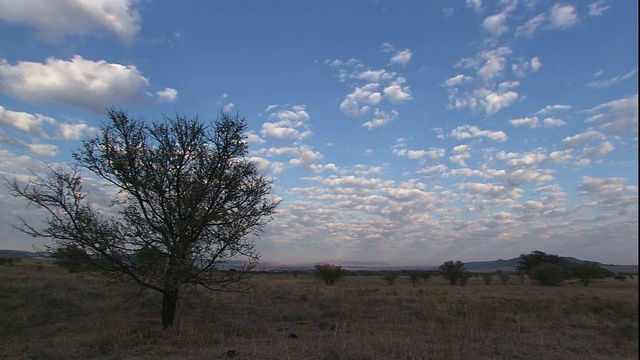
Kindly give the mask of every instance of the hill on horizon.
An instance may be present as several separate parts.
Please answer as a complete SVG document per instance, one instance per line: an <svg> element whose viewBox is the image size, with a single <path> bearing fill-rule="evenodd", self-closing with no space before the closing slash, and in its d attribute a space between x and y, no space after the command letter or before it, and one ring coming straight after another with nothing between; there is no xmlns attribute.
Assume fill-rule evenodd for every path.
<svg viewBox="0 0 640 360"><path fill-rule="evenodd" d="M375 270L437 270L439 265L426 265L410 266L394 265L379 261L353 261L333 260L327 259L314 263L297 263L289 264L270 262L263 262L261 268L267 271L288 270L310 270L318 263L328 263L332 265L339 265L348 270L366 270L370 271ZM501 259L485 261L477 261L465 262L466 271L475 272L514 271L520 258L516 257L511 259ZM592 263L597 264L613 272L638 272L638 265L628 265L606 264L593 261L578 259L574 257L561 257L571 263ZM43 253L20 250L0 250L0 257L5 258L18 258L23 259L48 257L48 255ZM241 267L244 262L240 260L231 260L225 263L228 268L232 268Z"/></svg>

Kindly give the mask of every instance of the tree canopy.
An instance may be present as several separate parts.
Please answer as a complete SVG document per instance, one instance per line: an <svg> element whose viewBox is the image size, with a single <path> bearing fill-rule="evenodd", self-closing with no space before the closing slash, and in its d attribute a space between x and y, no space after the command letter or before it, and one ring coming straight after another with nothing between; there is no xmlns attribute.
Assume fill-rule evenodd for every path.
<svg viewBox="0 0 640 360"><path fill-rule="evenodd" d="M122 110L109 109L107 113L109 121L103 124L99 135L83 142L82 147L73 153L74 165L51 166L47 175L33 174L28 183L22 184L16 178L6 181L13 195L24 198L47 212L46 227L39 229L24 221L17 228L29 235L53 239L52 250L62 254L73 248L74 261L83 260L82 269L89 267L117 280L129 280L163 294L162 323L164 327L172 326L180 292L190 286L199 286L216 291L223 291L247 278L259 259L253 240L274 213L278 202L269 197L272 181L259 173L255 164L247 159L248 148L245 140L246 122L238 116L220 113L215 123L202 122L198 117L192 118L176 115L149 124L143 119L134 119ZM83 185L82 171L87 171L99 180L116 190L110 209L91 204ZM220 265L232 258L245 259L244 267L239 271L219 271Z"/></svg>

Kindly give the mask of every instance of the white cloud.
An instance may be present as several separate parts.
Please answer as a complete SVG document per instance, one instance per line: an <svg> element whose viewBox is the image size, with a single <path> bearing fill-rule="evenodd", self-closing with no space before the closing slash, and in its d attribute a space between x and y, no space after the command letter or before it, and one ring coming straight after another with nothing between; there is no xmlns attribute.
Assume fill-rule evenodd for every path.
<svg viewBox="0 0 640 360"><path fill-rule="evenodd" d="M447 87L451 87L458 86L462 84L467 83L473 80L474 79L473 77L461 74L459 74L455 76L448 79L443 84Z"/></svg>
<svg viewBox="0 0 640 360"><path fill-rule="evenodd" d="M176 101L178 93L176 89L170 88L167 87L162 90L155 93L156 97L157 98L159 102L172 102Z"/></svg>
<svg viewBox="0 0 640 360"><path fill-rule="evenodd" d="M294 141L300 141L312 135L312 133L308 125L310 117L304 106L297 105L286 109L281 109L274 111L279 107L275 106L269 106L270 111L269 118L273 122L267 122L263 123L261 131L262 136L267 137L274 137L283 140L287 139Z"/></svg>
<svg viewBox="0 0 640 360"><path fill-rule="evenodd" d="M576 24L578 20L578 18L575 7L572 5L564 5L556 4L552 6L549 12L549 23L552 28L565 28L570 27Z"/></svg>
<svg viewBox="0 0 640 360"><path fill-rule="evenodd" d="M42 127L46 124L54 125L57 123L53 118L39 114L35 114L35 115L23 112L19 112L8 110L1 106L0 107L0 124L8 125L20 131L33 135L44 137L49 137L47 133Z"/></svg>
<svg viewBox="0 0 640 360"><path fill-rule="evenodd" d="M362 126L366 127L368 130L372 130L376 128L384 126L398 118L398 112L394 110L389 111L391 112L386 112L379 109L374 109L374 118L364 123Z"/></svg>
<svg viewBox="0 0 640 360"><path fill-rule="evenodd" d="M510 124L515 127L525 126L534 129L532 128L536 128L540 125L539 124L538 118L534 116L535 117L528 117L517 119L515 119L509 120L509 124Z"/></svg>
<svg viewBox="0 0 640 360"><path fill-rule="evenodd" d="M390 60L391 65L392 64L396 64L405 65L411 60L413 54L411 50L407 49L404 49L406 50L397 51L394 55Z"/></svg>
<svg viewBox="0 0 640 360"><path fill-rule="evenodd" d="M573 5L566 5L556 4L551 7L547 13L538 14L516 29L516 37L524 36L527 37L531 37L540 30L563 29L569 28L573 26L579 21L576 9Z"/></svg>
<svg viewBox="0 0 640 360"><path fill-rule="evenodd" d="M572 108L571 106L567 105L560 104L556 104L554 105L548 105L546 106L542 109L537 112L536 111L536 115L546 114L547 113L556 110L568 110Z"/></svg>
<svg viewBox="0 0 640 360"><path fill-rule="evenodd" d="M236 105L232 102L228 103L222 108L222 110L223 112L230 113L234 107Z"/></svg>
<svg viewBox="0 0 640 360"><path fill-rule="evenodd" d="M630 133L637 132L638 126L638 94L632 96L604 103L585 111L588 114L593 114L585 122L597 122L601 124L600 128L606 131L614 133Z"/></svg>
<svg viewBox="0 0 640 360"><path fill-rule="evenodd" d="M412 99L411 93L409 87L403 85L406 81L404 77L399 77L394 80L392 84L384 88L383 92L386 99L388 99L391 103L398 104Z"/></svg>
<svg viewBox="0 0 640 360"><path fill-rule="evenodd" d="M480 58L484 59L484 64L477 72L478 75L486 81L488 81L501 74L504 68L504 65L506 61L506 57L512 52L511 48L503 46L496 49L490 50L486 50L480 53Z"/></svg>
<svg viewBox="0 0 640 360"><path fill-rule="evenodd" d="M611 86L619 82L629 79L634 76L637 72L639 70L635 69L634 69L621 76L616 76L612 78L604 80L597 81L589 83L586 85L593 87L606 88Z"/></svg>
<svg viewBox="0 0 640 360"><path fill-rule="evenodd" d="M511 106L518 98L519 96L516 92L512 91L505 92L491 92L487 94L484 98L480 99L480 103L483 107L486 114L491 115L496 113L503 108Z"/></svg>
<svg viewBox="0 0 640 360"><path fill-rule="evenodd" d="M592 16L602 16L607 9L611 6L605 5L608 2L605 0L598 0L598 1L588 5L589 11L589 15Z"/></svg>
<svg viewBox="0 0 640 360"><path fill-rule="evenodd" d="M5 60L0 60L0 90L9 95L32 103L54 102L101 111L115 104L138 104L147 101L148 97L144 89L150 82L132 65L127 66L99 61L87 60L76 54L70 61L48 58L45 63L27 62L19 62L15 65L11 65Z"/></svg>
<svg viewBox="0 0 640 360"><path fill-rule="evenodd" d="M482 10L482 0L466 0L466 7L471 8L475 11L477 12L481 12Z"/></svg>
<svg viewBox="0 0 640 360"><path fill-rule="evenodd" d="M499 142L505 142L508 138L505 132L500 131L496 131L480 130L477 126L467 125L462 125L464 126L459 126L451 132L451 136L459 140L472 138L476 138L485 137L491 140Z"/></svg>
<svg viewBox="0 0 640 360"><path fill-rule="evenodd" d="M498 37L509 30L509 28L506 23L508 13L503 12L496 14L492 15L485 18L482 24L483 29L494 37Z"/></svg>
<svg viewBox="0 0 640 360"><path fill-rule="evenodd" d="M140 29L141 18L139 12L134 6L134 0L60 0L56 1L44 0L0 0L0 18L7 21L29 23L37 28L39 36L48 41L56 41L67 35L77 35L82 36L103 31L114 33L124 41L131 41Z"/></svg>
<svg viewBox="0 0 640 360"><path fill-rule="evenodd" d="M93 136L99 132L99 128L92 127L87 124L83 122L78 123L62 123L59 125L58 134L62 139L69 140L78 140L86 136Z"/></svg>
<svg viewBox="0 0 640 360"><path fill-rule="evenodd" d="M544 24L547 20L546 14L540 14L527 21L524 25L517 27L516 33L516 37L524 36L529 37L533 36Z"/></svg>
<svg viewBox="0 0 640 360"><path fill-rule="evenodd" d="M369 111L370 109L369 105L376 105L382 100L382 94L375 90L379 87L379 83L369 83L362 87L356 87L352 93L348 94L340 105L341 110L347 115L355 117Z"/></svg>
<svg viewBox="0 0 640 360"><path fill-rule="evenodd" d="M587 131L573 136L565 137L563 140L563 144L568 147L576 147L581 145L590 140L595 139L604 139L607 137L603 133L595 130L587 130Z"/></svg>
<svg viewBox="0 0 640 360"><path fill-rule="evenodd" d="M51 144L30 144L26 143L8 135L0 129L0 144L2 144L27 151L37 156L52 157L58 155L58 146ZM14 171L17 169L13 169Z"/></svg>
<svg viewBox="0 0 640 360"><path fill-rule="evenodd" d="M548 117L543 120L543 126L546 127L557 127L561 126L566 125L566 122L563 120L558 118Z"/></svg>

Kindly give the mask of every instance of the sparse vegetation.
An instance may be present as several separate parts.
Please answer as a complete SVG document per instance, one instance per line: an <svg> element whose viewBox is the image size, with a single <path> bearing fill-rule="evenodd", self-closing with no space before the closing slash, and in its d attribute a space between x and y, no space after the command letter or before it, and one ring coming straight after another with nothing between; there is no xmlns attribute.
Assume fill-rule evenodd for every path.
<svg viewBox="0 0 640 360"><path fill-rule="evenodd" d="M486 285L490 285L493 279L493 275L490 273L483 273L482 276L483 280Z"/></svg>
<svg viewBox="0 0 640 360"><path fill-rule="evenodd" d="M527 283L523 286L485 285L481 277L470 278L465 287L450 287L447 279L432 277L427 290L421 286L415 287L408 281L399 281L392 287L384 286L378 275L347 276L331 287L321 286L308 272L295 278L286 274L260 274L251 278L256 286L247 293L204 293L199 297L185 298L172 329L163 331L156 323L157 309L148 305L157 303L160 294L148 291L135 298L140 288L127 284L111 283L93 273L72 273L43 261L43 271L36 271L36 262L24 260L22 264L0 268L0 359L157 359L161 360L192 359L227 359L232 353L234 359L307 359L311 360L348 359L549 359L638 359L638 278L620 282L610 278L592 282L589 286L537 287ZM213 312L212 307L225 310Z"/></svg>
<svg viewBox="0 0 640 360"><path fill-rule="evenodd" d="M382 276L383 278L390 286L394 284L399 277L399 274L395 272L388 272Z"/></svg>
<svg viewBox="0 0 640 360"><path fill-rule="evenodd" d="M119 282L130 281L141 287L155 291L162 295L160 318L163 328L172 327L180 298L188 292L195 296L204 289L215 291L238 291L260 259L252 238L270 219L278 203L269 196L273 181L260 173L256 164L248 158L248 146L245 140L247 125L244 119L221 112L217 120L212 123L177 115L152 122L133 118L123 111L111 108L107 112L108 119L95 137L83 141L81 148L71 154L75 162L70 165L51 166L45 175L34 173L24 184L15 177L5 181L11 195L22 198L48 214L41 229L24 221L15 228L29 235L50 240L60 263L71 271L94 270L99 274ZM89 172L103 183L113 187L113 208L107 210L92 204L83 186L82 172ZM239 259L245 263L240 271L217 271L217 266L231 259Z"/></svg>
<svg viewBox="0 0 640 360"><path fill-rule="evenodd" d="M585 287L589 285L593 280L598 279L603 279L607 277L611 277L616 276L608 270L603 268L599 265L594 263L586 263L584 264L574 264L570 265L569 270L572 277L578 278Z"/></svg>
<svg viewBox="0 0 640 360"><path fill-rule="evenodd" d="M423 272L419 271L410 271L408 275L409 281L415 286L417 285L419 281L422 277Z"/></svg>
<svg viewBox="0 0 640 360"><path fill-rule="evenodd" d="M564 272L563 268L557 265L550 263L542 263L536 266L535 266L529 270L528 275L536 284L544 286L557 286L561 285L564 279Z"/></svg>
<svg viewBox="0 0 640 360"><path fill-rule="evenodd" d="M337 265L326 264L322 263L323 264L316 264L314 272L315 277L319 279L329 286L332 285L346 276L346 271L341 266Z"/></svg>
<svg viewBox="0 0 640 360"><path fill-rule="evenodd" d="M510 275L510 274L502 270L498 270L497 273L498 277L501 281L504 286L506 286L507 283L511 276Z"/></svg>
<svg viewBox="0 0 640 360"><path fill-rule="evenodd" d="M443 277L449 281L450 285L454 285L459 282L463 287L470 276L470 274L465 271L464 264L463 262L450 260L451 261L446 261L441 265L439 267L440 272Z"/></svg>

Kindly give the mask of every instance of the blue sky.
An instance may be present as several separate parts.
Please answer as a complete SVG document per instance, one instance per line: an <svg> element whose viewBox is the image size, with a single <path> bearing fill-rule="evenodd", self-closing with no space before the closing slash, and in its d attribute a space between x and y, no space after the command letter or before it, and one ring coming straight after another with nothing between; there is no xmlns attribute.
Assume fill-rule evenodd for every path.
<svg viewBox="0 0 640 360"><path fill-rule="evenodd" d="M291 263L330 260L380 261L401 265L435 265L451 259L467 261L511 258L535 250L609 263L638 264L638 4L634 1L373 1L240 1L66 0L53 3L47 0L0 0L0 173L20 176L44 170L44 165L71 161L70 153L98 130L107 108L114 106L151 121L174 113L214 120L220 110L238 113L249 122L250 155L264 173L275 179L273 195L282 200L279 212L256 243L265 261ZM18 215L35 220L41 215L4 191L0 189L0 248L25 249L44 244L10 229ZM88 184L96 204L106 204L107 193L91 180Z"/></svg>

